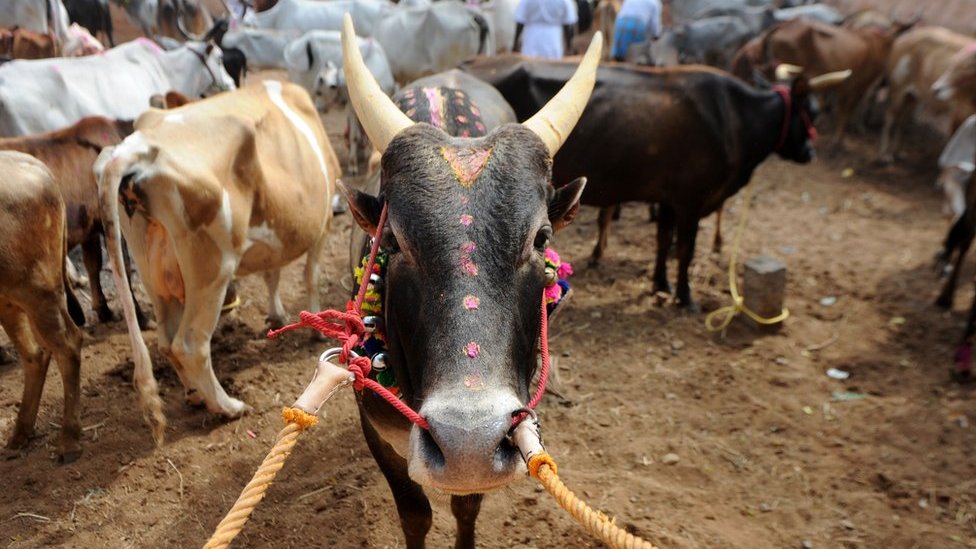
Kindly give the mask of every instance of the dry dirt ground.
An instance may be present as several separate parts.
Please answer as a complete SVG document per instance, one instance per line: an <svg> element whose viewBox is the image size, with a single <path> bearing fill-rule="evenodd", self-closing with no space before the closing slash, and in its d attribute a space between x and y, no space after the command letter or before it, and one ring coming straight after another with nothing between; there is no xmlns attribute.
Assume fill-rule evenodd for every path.
<svg viewBox="0 0 976 549"><path fill-rule="evenodd" d="M596 235L595 210L585 208L577 222L556 237L557 250L576 264L575 297L551 331L560 396L547 395L539 410L548 445L567 484L629 529L664 547L976 547L976 391L949 381L951 358L973 290L963 283L955 310L945 313L932 306L937 287L931 260L946 227L932 186L935 136L916 131L908 157L892 169L874 167L875 137L856 137L844 151L803 167L771 158L758 171L741 256L768 254L788 266L787 304L793 314L779 333L765 336L737 322L724 337L705 332L702 314L685 314L649 295L654 228L641 204L625 206L601 267L585 265ZM230 423L184 404L178 380L162 356L153 354L170 425L165 446L155 447L139 412L131 382L131 354L123 324L88 327L83 357L83 457L64 467L54 460L61 405L60 379L52 368L38 423L39 436L23 456L0 463L0 545L11 548L200 547L267 452L280 425L280 410L300 393L325 345L296 332L271 342L263 338L266 294L260 279L241 281L242 307L219 325L212 350L217 376L228 390L254 407L255 413ZM304 437L234 547L402 547L403 542L388 489L362 440L352 394L343 392L328 405L324 421ZM480 547L590 547L595 544L529 479L487 497L478 525ZM720 256L708 252L714 221L703 221L692 286L706 312L726 304L729 245ZM344 285L349 215L336 218L323 266L328 280L321 289L326 306L341 307L349 293ZM0 364L0 438L10 434L23 385L17 363ZM448 506L438 502L430 546L450 546L454 528ZM299 264L286 270L283 297L291 315L304 304ZM727 244L745 202L730 200L725 229ZM341 148L341 119L331 116L326 123L337 149ZM851 373L845 382L827 377L828 367ZM674 453L678 463L664 464L661 456Z"/></svg>

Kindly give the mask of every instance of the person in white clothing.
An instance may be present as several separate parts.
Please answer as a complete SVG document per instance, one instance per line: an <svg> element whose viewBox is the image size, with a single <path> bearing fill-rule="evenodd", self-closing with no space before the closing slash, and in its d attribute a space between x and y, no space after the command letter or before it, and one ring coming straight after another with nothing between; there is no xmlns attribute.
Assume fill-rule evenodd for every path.
<svg viewBox="0 0 976 549"><path fill-rule="evenodd" d="M521 0L516 8L515 15L516 26L515 51L520 51L523 55L553 59L561 58L568 47L573 35L574 27L578 19L577 8L574 0Z"/></svg>

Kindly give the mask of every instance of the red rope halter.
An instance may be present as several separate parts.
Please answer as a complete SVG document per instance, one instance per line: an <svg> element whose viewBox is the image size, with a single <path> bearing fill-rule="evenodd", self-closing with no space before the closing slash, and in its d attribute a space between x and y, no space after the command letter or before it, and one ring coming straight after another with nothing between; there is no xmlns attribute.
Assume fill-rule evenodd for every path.
<svg viewBox="0 0 976 549"><path fill-rule="evenodd" d="M361 340L365 331L361 308L379 248L382 233L387 217L387 205L384 204L376 229L370 251L369 259L355 299L347 303L345 312L334 310L328 310L313 314L304 310L300 313L298 322L268 332L268 337L273 338L285 332L305 327L313 328L325 336L339 341L342 347L339 357L340 364L346 364L349 371L355 374L354 389L360 392L367 388L375 392L409 420L421 428L429 430L428 421L378 382L368 377L371 370L371 361L369 357L357 356L351 351ZM548 346L548 330L546 297L544 291L541 300L542 314L540 324L540 349L542 360L538 387L526 407L533 409L538 405L544 394L550 367L550 360ZM513 426L522 421L528 414L523 412L516 414L513 420Z"/></svg>

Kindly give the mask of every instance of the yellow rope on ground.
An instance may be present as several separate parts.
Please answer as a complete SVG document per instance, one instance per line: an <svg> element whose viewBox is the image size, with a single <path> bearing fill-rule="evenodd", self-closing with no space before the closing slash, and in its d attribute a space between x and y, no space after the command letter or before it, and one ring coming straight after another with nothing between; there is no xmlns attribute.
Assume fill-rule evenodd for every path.
<svg viewBox="0 0 976 549"><path fill-rule="evenodd" d="M274 445L231 509L217 527L214 533L205 545L203 549L222 549L228 547L232 540L240 533L251 514L262 499L296 443L298 437L305 429L314 425L317 421L317 417L297 408L284 408L283 417L286 425L280 432Z"/></svg>
<svg viewBox="0 0 976 549"><path fill-rule="evenodd" d="M589 533L615 549L659 549L651 543L626 531L614 524L613 520L601 512L594 510L581 500L561 482L558 476L555 461L547 452L541 452L530 457L527 464L530 475L537 479L554 498L561 507L569 513Z"/></svg>
<svg viewBox="0 0 976 549"><path fill-rule="evenodd" d="M760 325L773 325L783 321L791 315L787 308L783 308L780 314L770 318L764 317L748 308L744 303L744 297L739 294L737 286L736 259L741 243L741 239L751 206L752 187L747 186L743 197L744 205L736 231L730 258L728 273L730 292L733 302L732 304L718 309L706 316L705 323L706 329L711 332L724 331L738 314L744 314ZM717 325L714 320L723 315L724 317Z"/></svg>

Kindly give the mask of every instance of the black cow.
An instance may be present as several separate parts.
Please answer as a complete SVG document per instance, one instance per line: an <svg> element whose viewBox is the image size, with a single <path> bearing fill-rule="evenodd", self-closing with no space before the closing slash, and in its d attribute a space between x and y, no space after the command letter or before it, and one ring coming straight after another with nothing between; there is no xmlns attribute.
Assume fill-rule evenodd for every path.
<svg viewBox="0 0 976 549"><path fill-rule="evenodd" d="M579 180L556 190L550 183L551 158L573 126L589 95L600 53L599 35L558 104L547 105L525 124L507 124L481 137L453 137L430 124L415 124L388 99L365 67L356 44L350 15L344 16L344 64L350 99L372 144L383 154L379 196L345 190L353 217L366 232L375 233L384 204L388 210L380 244L388 256L383 282L386 360L405 403L417 410L430 429L412 425L373 390L358 392L362 426L371 451L393 492L408 548L422 547L433 517L425 488L451 495L451 508L458 524L455 548L474 547L474 526L483 493L503 487L524 475L525 464L506 434L528 398L529 384L535 366L545 276L544 251L553 233L573 220L585 181ZM429 103L425 92L410 106L422 112ZM467 98L453 94L443 100L465 104ZM451 116L468 116L450 107Z"/></svg>
<svg viewBox="0 0 976 549"><path fill-rule="evenodd" d="M836 82L840 76L833 74L810 80L801 76L779 92L756 90L724 72L703 67L681 67L649 69L622 65L600 68L597 84L579 123L554 160L553 179L558 184L584 175L590 181L581 202L601 207L599 241L593 252L594 260L602 256L614 205L627 201L641 201L660 204L657 235L658 246L653 281L655 291L670 291L665 262L676 230L679 271L676 297L679 305L694 308L687 274L693 257L699 219L715 211L749 181L755 168L772 153L799 163L809 162L815 155L811 141L815 111L811 104L810 91ZM495 85L523 120L553 96L572 74L572 66L563 63L525 60L513 55L478 59L466 65L465 70Z"/></svg>
<svg viewBox="0 0 976 549"><path fill-rule="evenodd" d="M63 0L64 5L68 12L70 21L88 29L91 34L97 38L99 32L103 33L107 38L110 47L114 47L113 25L108 0Z"/></svg>

